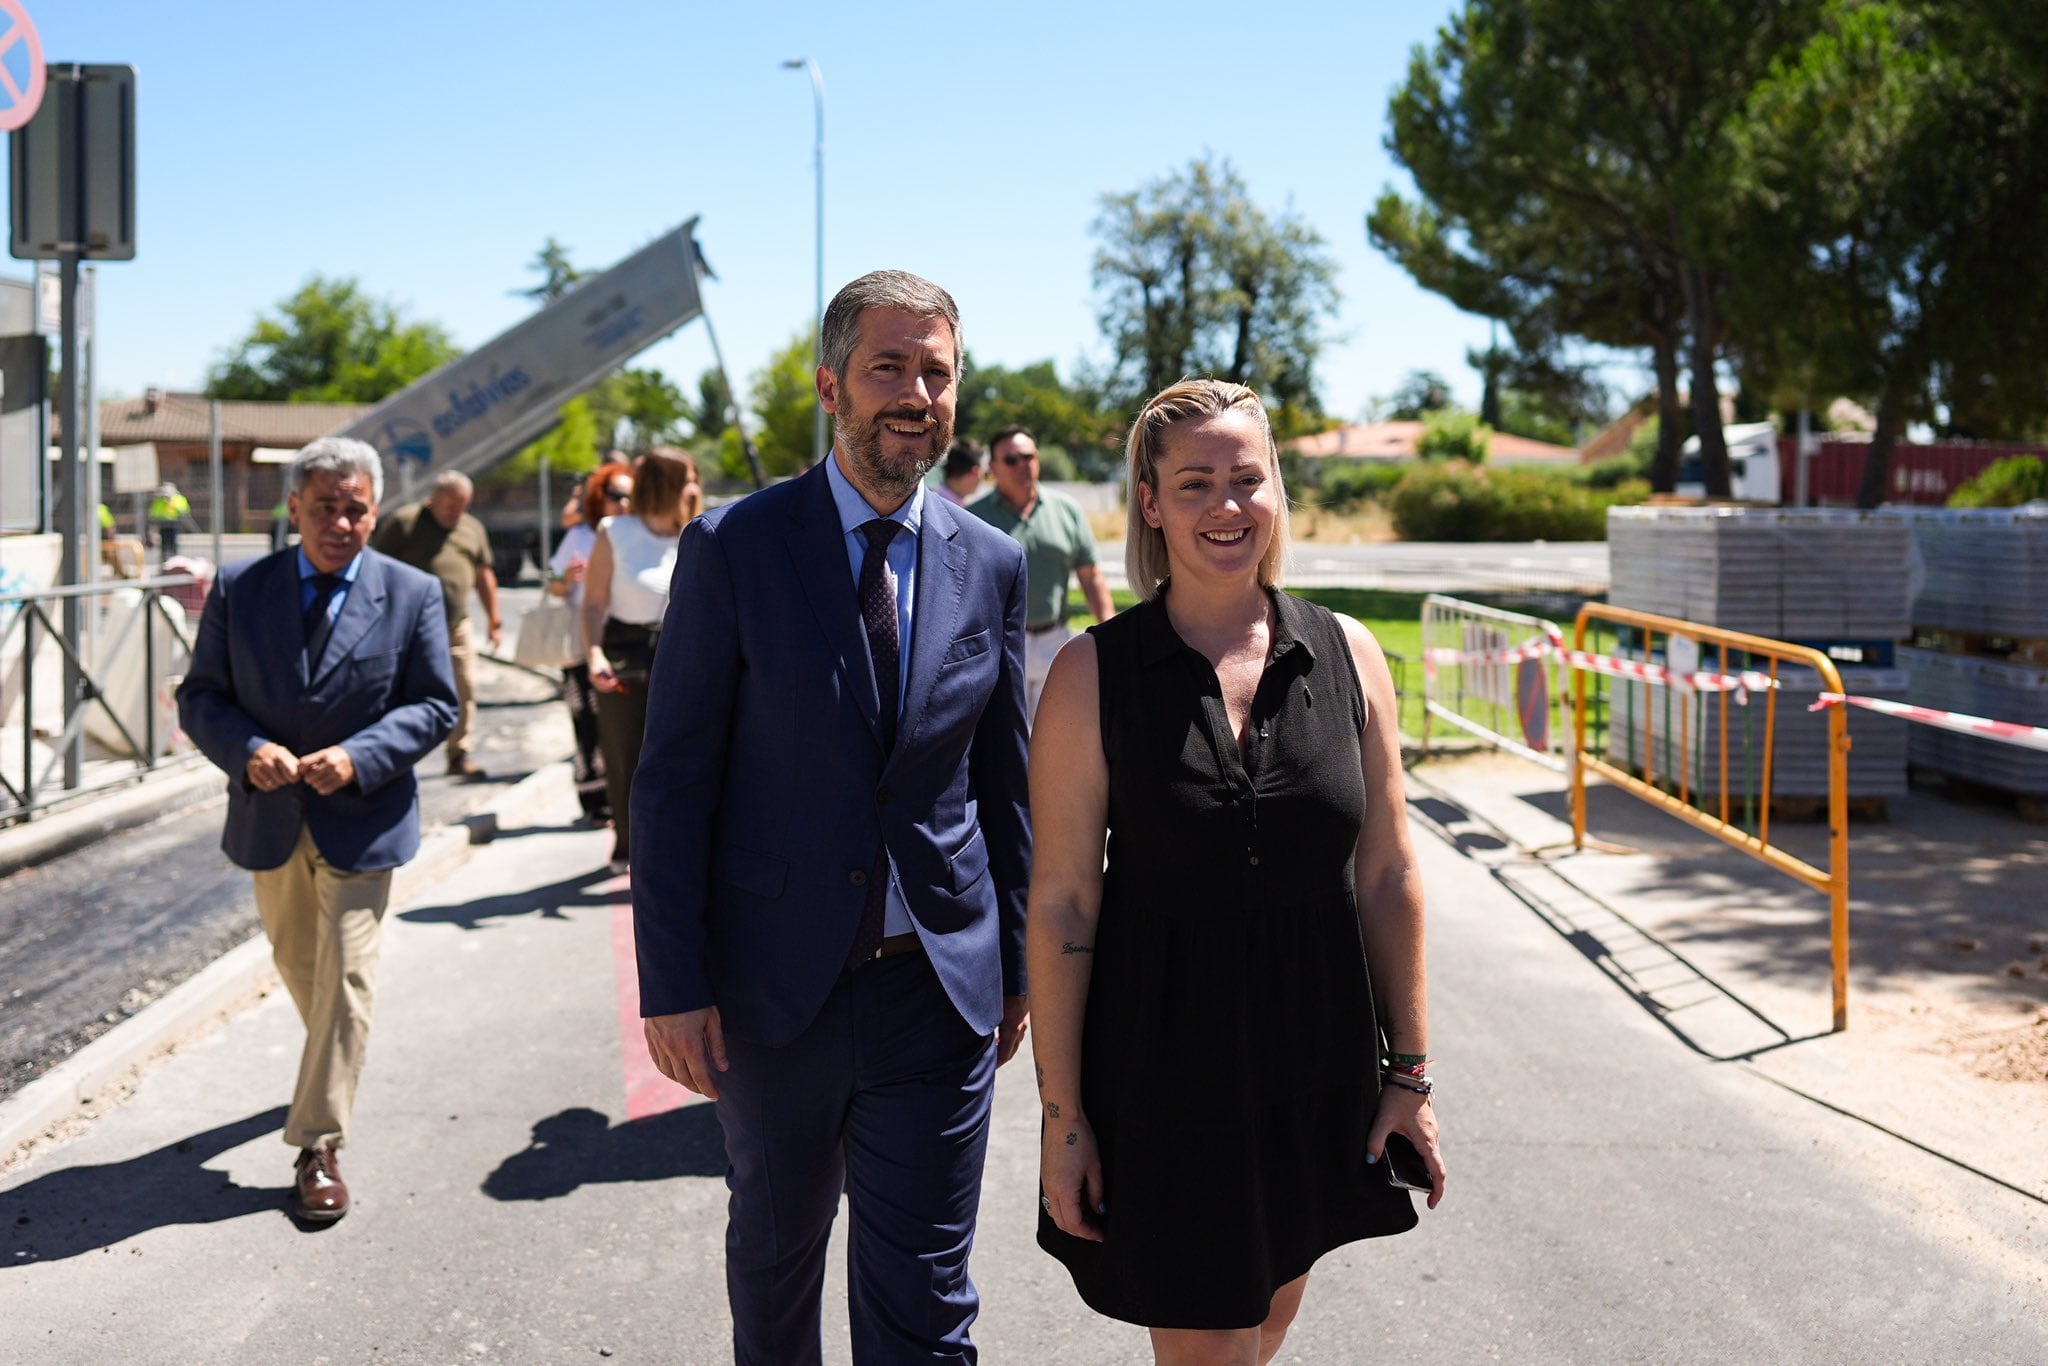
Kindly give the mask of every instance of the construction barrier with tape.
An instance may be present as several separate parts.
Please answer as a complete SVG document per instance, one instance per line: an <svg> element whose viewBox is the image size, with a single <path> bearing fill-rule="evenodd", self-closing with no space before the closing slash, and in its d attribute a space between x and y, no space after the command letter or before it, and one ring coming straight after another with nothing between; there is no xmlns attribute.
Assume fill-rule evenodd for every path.
<svg viewBox="0 0 2048 1366"><path fill-rule="evenodd" d="M1424 601L1425 751L1433 718L1569 776L1576 847L1586 843L1588 771L1829 897L1834 1030L1846 1028L1849 872L1848 708L2047 752L2048 729L1848 693L1835 662L1819 649L1603 604L1582 606L1571 645L1554 622L1435 594ZM1819 792L1810 767L1794 800L1824 800L1831 840L1825 870L1771 842L1771 823L1784 753L1780 700L1789 694L1815 700L1789 714L1821 713ZM1552 719L1566 699L1561 676L1552 689L1551 662L1571 672L1569 745ZM1588 649L1588 634L1600 628L1628 641L1626 649ZM1622 681L1620 696L1598 697L1588 683L1596 677ZM1589 747L1588 732L1596 716L1604 722L1605 743ZM1709 652L1717 652L1717 667L1702 666Z"/></svg>

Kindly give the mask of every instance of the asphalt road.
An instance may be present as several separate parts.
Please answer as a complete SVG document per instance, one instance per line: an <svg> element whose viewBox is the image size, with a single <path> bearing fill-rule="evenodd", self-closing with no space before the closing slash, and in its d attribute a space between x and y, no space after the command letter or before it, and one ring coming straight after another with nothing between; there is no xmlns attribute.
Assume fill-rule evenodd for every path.
<svg viewBox="0 0 2048 1366"><path fill-rule="evenodd" d="M555 1362L713 1363L730 1359L723 1276L724 1166L712 1107L636 1107L625 881L604 874L605 835L567 828L574 803L557 787L545 807L506 816L509 831L393 916L379 983L378 1033L346 1162L358 1208L326 1231L300 1231L281 1209L291 1156L276 1136L298 1046L297 1019L280 993L166 1062L78 1138L0 1181L0 1360L46 1363ZM1423 823L1416 830L1431 912L1432 1031L1452 1189L1414 1233L1332 1251L1318 1266L1282 1362L2037 1363L2048 1359L2042 1206L1686 1046L1474 859ZM1090 1314L1033 1239L1038 1128L1029 1065L1021 1058L1000 1073L973 1271L985 1305L974 1335L988 1363L1148 1362L1143 1331ZM843 1218L825 1275L825 1362L847 1363Z"/></svg>
<svg viewBox="0 0 2048 1366"><path fill-rule="evenodd" d="M13 1092L260 930L248 877L218 851L224 798L214 797L56 860L0 878L0 1098ZM479 666L479 760L492 776L482 783L450 780L439 750L420 767L424 825L458 824L510 783L569 752L568 718L550 683L524 672L483 661Z"/></svg>

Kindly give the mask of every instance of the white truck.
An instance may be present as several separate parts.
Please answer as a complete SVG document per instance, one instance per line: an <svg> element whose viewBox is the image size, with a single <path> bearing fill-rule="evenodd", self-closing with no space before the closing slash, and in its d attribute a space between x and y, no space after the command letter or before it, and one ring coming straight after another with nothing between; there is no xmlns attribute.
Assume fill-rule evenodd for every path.
<svg viewBox="0 0 2048 1366"><path fill-rule="evenodd" d="M1723 434L1730 460L1730 498L1740 502L1775 505L1784 501L1777 428L1767 422L1724 426ZM1695 434L1682 445L1680 466L1674 492L1681 497L1706 497L1699 437Z"/></svg>

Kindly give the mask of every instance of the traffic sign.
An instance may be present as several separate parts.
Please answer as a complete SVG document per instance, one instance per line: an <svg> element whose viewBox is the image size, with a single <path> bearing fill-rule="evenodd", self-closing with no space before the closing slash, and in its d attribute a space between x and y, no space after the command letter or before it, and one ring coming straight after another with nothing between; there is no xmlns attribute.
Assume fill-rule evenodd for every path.
<svg viewBox="0 0 2048 1366"><path fill-rule="evenodd" d="M25 126L39 108L46 86L45 65L39 34L19 0L0 0L0 74L0 131L10 131Z"/></svg>
<svg viewBox="0 0 2048 1366"><path fill-rule="evenodd" d="M46 71L47 93L36 116L9 134L11 197L10 253L17 259L129 260L135 257L136 210L135 206L136 80L134 68L123 65L58 63Z"/></svg>

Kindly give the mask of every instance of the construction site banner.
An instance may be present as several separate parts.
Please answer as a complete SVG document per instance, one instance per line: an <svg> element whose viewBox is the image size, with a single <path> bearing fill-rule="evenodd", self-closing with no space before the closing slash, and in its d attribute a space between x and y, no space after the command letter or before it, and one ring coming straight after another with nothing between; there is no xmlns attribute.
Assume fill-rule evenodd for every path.
<svg viewBox="0 0 2048 1366"><path fill-rule="evenodd" d="M472 353L445 366L389 398L340 434L374 444L404 488L420 475L456 471L476 473L517 451L555 425L559 408L629 358L700 314L694 218L601 274L583 281L557 300Z"/></svg>

